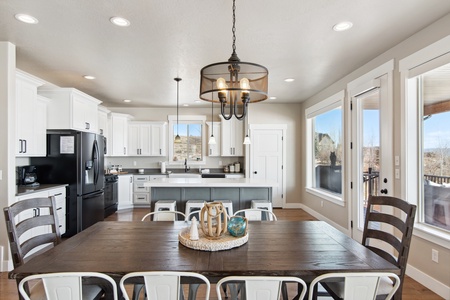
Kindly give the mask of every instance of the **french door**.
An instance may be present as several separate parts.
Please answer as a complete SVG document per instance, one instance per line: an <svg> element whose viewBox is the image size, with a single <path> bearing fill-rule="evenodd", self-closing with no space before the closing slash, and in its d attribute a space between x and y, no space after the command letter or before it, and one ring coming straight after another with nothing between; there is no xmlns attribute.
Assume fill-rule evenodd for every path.
<svg viewBox="0 0 450 300"><path fill-rule="evenodd" d="M351 171L351 180L352 184L351 195L352 238L361 242L364 223L366 206L369 195L392 195L393 183L393 128L392 107L387 74L358 86L349 91L351 114Z"/></svg>

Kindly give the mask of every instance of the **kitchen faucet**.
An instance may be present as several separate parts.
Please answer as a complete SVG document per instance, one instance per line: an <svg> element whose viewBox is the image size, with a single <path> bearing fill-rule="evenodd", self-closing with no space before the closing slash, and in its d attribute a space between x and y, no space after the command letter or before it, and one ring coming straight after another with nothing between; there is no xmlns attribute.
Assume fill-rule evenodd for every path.
<svg viewBox="0 0 450 300"><path fill-rule="evenodd" d="M185 159L185 164L184 162L185 168L185 172L188 172L190 169L191 168L187 166L187 159Z"/></svg>

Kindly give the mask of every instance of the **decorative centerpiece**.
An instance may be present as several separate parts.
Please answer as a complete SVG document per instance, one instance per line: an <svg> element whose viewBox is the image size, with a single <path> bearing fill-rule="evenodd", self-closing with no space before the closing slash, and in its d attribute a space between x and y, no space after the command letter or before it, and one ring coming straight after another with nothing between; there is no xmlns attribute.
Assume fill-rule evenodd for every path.
<svg viewBox="0 0 450 300"><path fill-rule="evenodd" d="M210 202L205 204L200 213L200 225L203 232L208 239L218 239L223 234L227 231L227 212L225 208L221 202Z"/></svg>
<svg viewBox="0 0 450 300"><path fill-rule="evenodd" d="M241 237L246 235L247 234L248 222L247 218L240 216L232 216L229 220L228 222L228 226L227 226L229 234L235 237Z"/></svg>

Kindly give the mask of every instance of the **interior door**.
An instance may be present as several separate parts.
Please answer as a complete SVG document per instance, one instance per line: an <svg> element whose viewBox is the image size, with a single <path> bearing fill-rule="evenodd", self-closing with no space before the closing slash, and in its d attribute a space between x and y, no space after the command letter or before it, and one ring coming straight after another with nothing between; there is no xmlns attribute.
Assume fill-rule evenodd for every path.
<svg viewBox="0 0 450 300"><path fill-rule="evenodd" d="M362 85L351 91L351 111L352 149L352 201L351 205L352 209L352 236L356 241L361 241L364 224L365 213L367 202L369 195L392 195L393 181L393 158L392 138L393 134L392 105L388 92L387 75L383 76Z"/></svg>
<svg viewBox="0 0 450 300"><path fill-rule="evenodd" d="M251 153L250 172L250 177L264 179L278 183L278 186L273 188L273 195L272 197L273 207L283 207L285 202L284 195L283 148L283 129L270 129L273 125L267 127L258 129L251 128L251 145L250 149Z"/></svg>

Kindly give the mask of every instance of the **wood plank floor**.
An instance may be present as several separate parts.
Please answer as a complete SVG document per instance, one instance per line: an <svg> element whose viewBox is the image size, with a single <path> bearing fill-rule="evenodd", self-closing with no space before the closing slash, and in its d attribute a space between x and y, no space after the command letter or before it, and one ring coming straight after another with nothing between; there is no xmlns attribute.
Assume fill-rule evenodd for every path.
<svg viewBox="0 0 450 300"><path fill-rule="evenodd" d="M407 276L406 275L403 291L403 300L432 300L443 299L419 283ZM18 299L18 295L15 281L8 279L6 271L5 272L0 273L0 300L7 300ZM279 220L315 220L315 218L300 209L275 209L274 212ZM136 209L132 210L123 210L110 216L105 220L109 221L113 221L117 220L122 221L127 221L140 220L148 211L148 209ZM211 299L217 299L215 295L215 288L214 284L211 288Z"/></svg>

